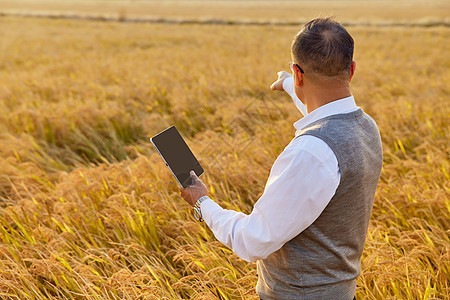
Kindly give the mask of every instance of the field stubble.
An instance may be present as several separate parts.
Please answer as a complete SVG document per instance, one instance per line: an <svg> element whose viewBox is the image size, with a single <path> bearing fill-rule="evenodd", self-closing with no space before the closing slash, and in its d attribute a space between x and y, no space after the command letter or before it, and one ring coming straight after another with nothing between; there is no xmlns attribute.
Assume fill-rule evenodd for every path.
<svg viewBox="0 0 450 300"><path fill-rule="evenodd" d="M203 177L214 199L224 207L249 213L263 190L271 164L294 134L292 123L301 116L286 95L269 91L268 87L278 70L288 68L290 40L299 28L286 27L132 24L1 18L0 87L0 196L1 203L0 296L12 299L55 297L65 299L257 299L254 289L257 278L254 264L245 263L217 241L207 227L194 221L187 206L178 195L178 187L146 138L175 123L207 171ZM352 27L350 31L356 42L357 73L353 83L353 93L359 105L377 121L383 138L384 164L362 262L362 273L358 280L357 299L444 299L449 296L450 145L450 103L449 98L450 64L448 40L450 32L447 28L407 29Z"/></svg>

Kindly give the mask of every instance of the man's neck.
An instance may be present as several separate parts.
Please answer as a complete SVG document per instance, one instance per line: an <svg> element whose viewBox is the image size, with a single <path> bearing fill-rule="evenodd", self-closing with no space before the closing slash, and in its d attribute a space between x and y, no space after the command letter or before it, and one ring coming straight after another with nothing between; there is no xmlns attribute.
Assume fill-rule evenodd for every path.
<svg viewBox="0 0 450 300"><path fill-rule="evenodd" d="M305 93L304 102L307 109L308 113L310 113L316 109L331 102L351 96L350 88L347 86L342 87L330 88L323 88L312 89L309 93Z"/></svg>

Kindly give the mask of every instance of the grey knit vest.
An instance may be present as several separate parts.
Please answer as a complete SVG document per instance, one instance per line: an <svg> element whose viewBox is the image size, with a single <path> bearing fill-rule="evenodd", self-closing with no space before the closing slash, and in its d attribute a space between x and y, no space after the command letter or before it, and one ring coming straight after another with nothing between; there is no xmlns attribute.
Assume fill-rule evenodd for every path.
<svg viewBox="0 0 450 300"><path fill-rule="evenodd" d="M360 275L361 259L373 204L375 192L381 171L382 163L382 149L380 135L375 121L360 109L344 114L338 114L323 118L305 127L298 136L307 135L315 136L325 142L336 155L341 174L340 182L334 196L321 214L309 227L266 258L257 262L258 277L257 292L263 300L327 299L338 300L349 300L354 298L356 287L356 278ZM282 206L283 199L279 199Z"/></svg>

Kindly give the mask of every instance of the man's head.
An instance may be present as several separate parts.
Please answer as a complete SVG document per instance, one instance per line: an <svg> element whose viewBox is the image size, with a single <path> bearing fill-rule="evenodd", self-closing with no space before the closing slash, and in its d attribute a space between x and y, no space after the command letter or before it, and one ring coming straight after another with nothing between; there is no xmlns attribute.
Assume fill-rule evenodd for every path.
<svg viewBox="0 0 450 300"><path fill-rule="evenodd" d="M317 18L307 23L295 37L291 46L295 87L295 91L298 97L304 102L308 102L308 98L313 99L320 99L313 101L319 106L345 95L349 94L349 84L354 73L356 64L353 60L354 40L342 25L330 18Z"/></svg>
<svg viewBox="0 0 450 300"><path fill-rule="evenodd" d="M330 18L317 18L305 24L301 31L297 34L292 43L291 49L294 62L302 68L306 74L317 77L339 77L343 79L349 79L353 57L354 43L353 39L343 26Z"/></svg>

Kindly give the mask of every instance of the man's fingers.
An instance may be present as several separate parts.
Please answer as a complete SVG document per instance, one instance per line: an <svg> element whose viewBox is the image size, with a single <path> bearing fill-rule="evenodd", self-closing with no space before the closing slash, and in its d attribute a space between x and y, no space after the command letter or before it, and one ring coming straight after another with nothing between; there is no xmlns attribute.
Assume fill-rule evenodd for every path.
<svg viewBox="0 0 450 300"><path fill-rule="evenodd" d="M271 90L282 90L282 83L283 81L279 79L277 80L273 83L272 84L270 87Z"/></svg>
<svg viewBox="0 0 450 300"><path fill-rule="evenodd" d="M270 85L270 89L273 90L283 91L283 83L285 79L293 75L285 71L279 71L278 73L277 71L278 79Z"/></svg>
<svg viewBox="0 0 450 300"><path fill-rule="evenodd" d="M195 185L199 180L194 171L190 171L190 176L192 180L192 182L191 186Z"/></svg>

